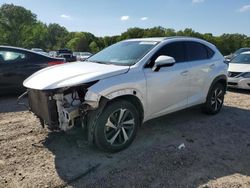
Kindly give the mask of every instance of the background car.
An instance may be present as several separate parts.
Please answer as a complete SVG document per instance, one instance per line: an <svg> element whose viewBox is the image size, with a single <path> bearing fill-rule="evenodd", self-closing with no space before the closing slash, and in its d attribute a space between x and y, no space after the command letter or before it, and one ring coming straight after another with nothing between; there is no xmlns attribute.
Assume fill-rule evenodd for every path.
<svg viewBox="0 0 250 188"><path fill-rule="evenodd" d="M250 51L250 48L241 48L239 49L233 53L229 55L225 56L226 61L230 61L235 57L244 52L249 51Z"/></svg>
<svg viewBox="0 0 250 188"><path fill-rule="evenodd" d="M250 51L248 52L244 52L239 55L230 61L229 65L228 74L228 87L246 89L250 89Z"/></svg>
<svg viewBox="0 0 250 188"><path fill-rule="evenodd" d="M44 50L40 48L32 48L31 50L39 53L44 52Z"/></svg>
<svg viewBox="0 0 250 188"><path fill-rule="evenodd" d="M65 62L72 62L77 61L76 56L74 56L72 51L68 49L61 49L57 51L57 57L63 58L67 61Z"/></svg>
<svg viewBox="0 0 250 188"><path fill-rule="evenodd" d="M13 47L4 46L0 46L0 94L17 92L18 93L19 93L25 89L22 85L23 81L24 80L33 73L39 70L48 66L64 63L64 59L54 58L49 57L29 50Z"/></svg>
<svg viewBox="0 0 250 188"><path fill-rule="evenodd" d="M93 55L92 53L88 52L74 52L74 54L76 57L78 61L84 61L88 58Z"/></svg>
<svg viewBox="0 0 250 188"><path fill-rule="evenodd" d="M42 49L38 48L32 48L31 50L35 52L39 53L43 55L50 56L50 54L46 52Z"/></svg>

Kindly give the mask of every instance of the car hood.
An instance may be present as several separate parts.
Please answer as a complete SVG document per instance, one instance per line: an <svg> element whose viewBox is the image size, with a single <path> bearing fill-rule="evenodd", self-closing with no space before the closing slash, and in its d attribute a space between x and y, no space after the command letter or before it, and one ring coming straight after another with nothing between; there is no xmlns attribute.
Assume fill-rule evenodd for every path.
<svg viewBox="0 0 250 188"><path fill-rule="evenodd" d="M102 64L90 62L76 62L72 63L68 63L54 66L43 69L35 73L29 77L24 81L23 85L28 88L40 90L46 90L75 86L86 83L102 79L126 73L129 69L129 66L121 66Z"/></svg>
<svg viewBox="0 0 250 188"><path fill-rule="evenodd" d="M233 63L229 63L229 66L228 71L231 72L250 72L250 64L243 64Z"/></svg>

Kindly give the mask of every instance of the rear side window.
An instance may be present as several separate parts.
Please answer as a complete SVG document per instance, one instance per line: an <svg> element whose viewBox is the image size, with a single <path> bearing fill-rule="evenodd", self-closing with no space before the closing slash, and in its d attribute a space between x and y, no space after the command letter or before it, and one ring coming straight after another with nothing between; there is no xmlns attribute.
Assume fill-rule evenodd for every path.
<svg viewBox="0 0 250 188"><path fill-rule="evenodd" d="M16 52L12 51L0 51L0 63L16 63L21 62L26 59L26 55L23 53Z"/></svg>
<svg viewBox="0 0 250 188"><path fill-rule="evenodd" d="M191 61L204 60L212 58L214 54L214 51L208 47L200 43L196 42L186 42L187 54L188 60Z"/></svg>
<svg viewBox="0 0 250 188"><path fill-rule="evenodd" d="M173 57L177 63L180 62L184 62L186 58L185 57L185 44L182 42L176 42L168 44L158 51L155 57L156 57L155 59L161 55L165 55Z"/></svg>
<svg viewBox="0 0 250 188"><path fill-rule="evenodd" d="M208 56L209 59L213 57L215 53L213 50L208 47L205 48L207 48Z"/></svg>

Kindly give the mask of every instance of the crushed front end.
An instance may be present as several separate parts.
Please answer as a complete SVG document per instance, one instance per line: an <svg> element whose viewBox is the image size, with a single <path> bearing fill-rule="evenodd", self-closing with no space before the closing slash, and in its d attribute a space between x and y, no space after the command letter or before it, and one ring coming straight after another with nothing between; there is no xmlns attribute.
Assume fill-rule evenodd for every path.
<svg viewBox="0 0 250 188"><path fill-rule="evenodd" d="M89 87L96 82L91 82L93 83L85 84L80 86L68 88L64 88L52 90L42 90L28 89L28 98L30 111L34 113L40 120L43 126L47 127L51 130L61 130L66 131L74 127L77 121L81 123L84 127L84 119L88 112L98 107L96 106L91 106L90 101L86 101L85 97Z"/></svg>

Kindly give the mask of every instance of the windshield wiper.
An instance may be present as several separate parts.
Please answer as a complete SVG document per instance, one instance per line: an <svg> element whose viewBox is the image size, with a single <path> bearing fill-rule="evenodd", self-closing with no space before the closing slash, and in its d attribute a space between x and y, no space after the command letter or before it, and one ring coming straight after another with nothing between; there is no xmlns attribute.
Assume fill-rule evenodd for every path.
<svg viewBox="0 0 250 188"><path fill-rule="evenodd" d="M91 62L101 64L105 64L109 65L113 63L100 61L92 60L94 61L90 60L86 60L84 61Z"/></svg>

